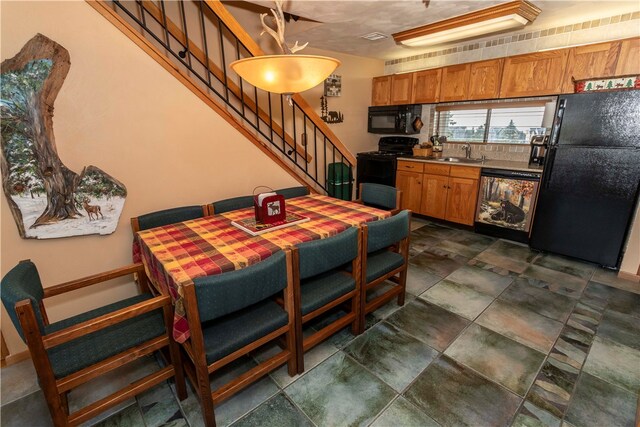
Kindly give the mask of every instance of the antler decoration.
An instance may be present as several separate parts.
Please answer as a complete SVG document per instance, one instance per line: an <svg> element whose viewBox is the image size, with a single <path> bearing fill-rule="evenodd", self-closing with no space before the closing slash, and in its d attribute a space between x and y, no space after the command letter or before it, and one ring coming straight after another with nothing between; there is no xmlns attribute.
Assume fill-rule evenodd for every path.
<svg viewBox="0 0 640 427"><path fill-rule="evenodd" d="M259 35L263 35L265 32L273 37L280 48L283 54L292 54L305 48L308 44L308 42L301 46L298 43L298 41L295 42L294 46L290 47L286 44L284 35L285 27L284 13L282 7L283 0L275 0L276 10L270 9L276 24L276 29L271 28L265 21L265 17L269 14L265 13L260 15L261 22L264 30Z"/></svg>

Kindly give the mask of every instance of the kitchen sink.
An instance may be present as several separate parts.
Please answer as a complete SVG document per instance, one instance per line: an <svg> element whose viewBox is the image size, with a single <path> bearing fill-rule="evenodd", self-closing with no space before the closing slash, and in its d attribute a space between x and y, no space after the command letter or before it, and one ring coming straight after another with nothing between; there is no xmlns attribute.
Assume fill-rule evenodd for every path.
<svg viewBox="0 0 640 427"><path fill-rule="evenodd" d="M435 159L434 160L443 162L458 163L480 163L484 160L480 159L475 159L460 157L443 157L445 158Z"/></svg>

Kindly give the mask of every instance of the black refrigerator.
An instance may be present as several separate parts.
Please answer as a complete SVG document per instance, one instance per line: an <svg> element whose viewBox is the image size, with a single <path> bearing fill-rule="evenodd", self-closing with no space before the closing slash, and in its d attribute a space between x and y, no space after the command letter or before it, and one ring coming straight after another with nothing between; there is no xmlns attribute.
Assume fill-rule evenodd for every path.
<svg viewBox="0 0 640 427"><path fill-rule="evenodd" d="M634 215L640 186L640 90L573 94L559 97L553 127L551 132L549 152L546 157L530 242L532 248L573 257L599 264L605 267L618 269L622 259L624 247Z"/></svg>

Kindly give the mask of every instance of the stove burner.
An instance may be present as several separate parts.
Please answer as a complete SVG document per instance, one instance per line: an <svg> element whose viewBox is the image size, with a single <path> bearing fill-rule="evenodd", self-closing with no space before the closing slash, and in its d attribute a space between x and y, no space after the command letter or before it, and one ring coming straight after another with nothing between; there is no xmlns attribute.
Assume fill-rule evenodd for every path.
<svg viewBox="0 0 640 427"><path fill-rule="evenodd" d="M359 157L360 155L379 156L385 156L396 157L400 155L405 154L400 152L384 151L373 151L371 152L358 153Z"/></svg>

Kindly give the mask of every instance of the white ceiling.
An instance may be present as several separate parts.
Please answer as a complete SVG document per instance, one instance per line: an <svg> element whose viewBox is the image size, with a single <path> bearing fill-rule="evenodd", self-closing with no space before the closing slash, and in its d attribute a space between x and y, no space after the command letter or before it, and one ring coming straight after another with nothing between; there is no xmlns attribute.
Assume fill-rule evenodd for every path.
<svg viewBox="0 0 640 427"><path fill-rule="evenodd" d="M286 26L286 40L291 46L296 39L302 44L308 41L310 47L387 60L415 55L432 50L442 49L442 45L431 49L406 47L396 44L390 34L460 15L504 2L500 0L431 0L426 8L424 0L287 0L284 6L285 11L303 18L296 22L290 21ZM526 26L527 30L539 29L571 24L640 10L640 1L581 0L577 1L553 0L532 0L533 4L543 10L535 22ZM264 7L274 7L273 1L223 1L230 11L249 33L268 51L271 44L269 35L258 36L262 28L257 13L265 11ZM380 32L390 36L386 39L375 41L364 40L361 36L373 32Z"/></svg>

